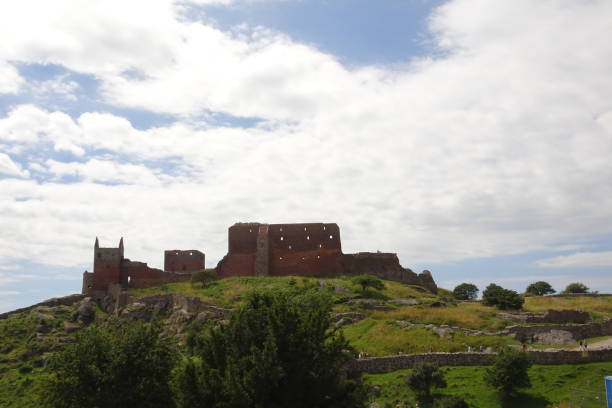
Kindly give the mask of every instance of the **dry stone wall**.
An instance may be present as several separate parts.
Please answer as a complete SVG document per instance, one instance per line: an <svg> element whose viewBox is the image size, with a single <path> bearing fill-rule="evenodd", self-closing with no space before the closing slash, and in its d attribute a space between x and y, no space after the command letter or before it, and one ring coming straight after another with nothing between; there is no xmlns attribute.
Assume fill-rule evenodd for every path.
<svg viewBox="0 0 612 408"><path fill-rule="evenodd" d="M368 373L373 374L390 372L402 369L411 368L418 363L433 363L443 366L481 366L490 365L497 353L476 353L439 353L417 354L357 359L350 361L346 366L347 371L354 373ZM528 352L529 356L535 364L547 365L568 364L577 364L612 361L612 349L595 350L584 353L580 351L561 350L553 351L534 351Z"/></svg>

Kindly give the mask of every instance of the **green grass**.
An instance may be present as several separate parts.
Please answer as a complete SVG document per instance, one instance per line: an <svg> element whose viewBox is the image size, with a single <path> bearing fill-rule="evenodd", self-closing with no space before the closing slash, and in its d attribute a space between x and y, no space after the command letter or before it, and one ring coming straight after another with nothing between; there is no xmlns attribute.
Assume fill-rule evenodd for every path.
<svg viewBox="0 0 612 408"><path fill-rule="evenodd" d="M524 390L519 398L507 403L504 407L527 408L544 408L563 402L567 403L566 407L593 408L606 406L602 399L605 392L603 380L603 376L612 374L612 362L608 363L595 363L579 365L533 366L529 372L532 384L532 388ZM447 394L458 395L466 399L471 408L492 408L503 407L494 391L483 382L485 367L447 367L443 368L448 387L439 391L440 394ZM399 370L394 372L382 374L367 374L363 377L368 385L379 385L383 388L380 397L374 399L381 407L393 403L397 400L414 404L414 395L405 384L405 378L409 370Z"/></svg>

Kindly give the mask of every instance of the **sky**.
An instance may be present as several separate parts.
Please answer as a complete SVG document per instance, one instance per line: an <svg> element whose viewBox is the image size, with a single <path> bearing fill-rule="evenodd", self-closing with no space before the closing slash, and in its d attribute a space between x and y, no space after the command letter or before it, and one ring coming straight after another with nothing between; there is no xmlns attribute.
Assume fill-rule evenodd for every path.
<svg viewBox="0 0 612 408"><path fill-rule="evenodd" d="M206 253L206 267L214 267L227 250L227 228L235 222L335 222L340 226L343 252L380 251L397 253L403 266L419 271L429 269L440 286L451 289L461 282L474 282L481 290L491 282L520 291L536 280L546 280L558 291L576 280L599 292L612 292L612 46L612 2L603 0L283 0L54 0L24 0L0 3L0 313L53 297L80 292L82 271L91 270L95 236L104 247L113 247L124 237L126 257L162 267L164 249L198 249Z"/></svg>

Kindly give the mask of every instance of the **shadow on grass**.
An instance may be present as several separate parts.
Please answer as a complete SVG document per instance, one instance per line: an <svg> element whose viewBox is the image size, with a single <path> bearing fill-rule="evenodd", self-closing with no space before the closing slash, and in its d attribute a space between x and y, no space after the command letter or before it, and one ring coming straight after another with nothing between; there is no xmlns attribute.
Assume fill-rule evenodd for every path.
<svg viewBox="0 0 612 408"><path fill-rule="evenodd" d="M518 407L525 408L545 408L551 405L551 401L541 396L519 393L518 395L512 398L508 398L501 401L501 407L506 408L514 408Z"/></svg>

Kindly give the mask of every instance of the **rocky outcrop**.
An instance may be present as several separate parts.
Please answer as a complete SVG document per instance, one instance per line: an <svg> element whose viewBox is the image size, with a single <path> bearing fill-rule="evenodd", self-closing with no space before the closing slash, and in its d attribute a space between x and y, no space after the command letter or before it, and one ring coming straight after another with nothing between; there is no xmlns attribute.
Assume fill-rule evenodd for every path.
<svg viewBox="0 0 612 408"><path fill-rule="evenodd" d="M4 313L0 314L0 319L7 319L10 315L25 312L27 312L42 306L47 307L66 306L70 306L79 301L83 299L86 296L79 294L76 294L57 298L52 298L36 304Z"/></svg>
<svg viewBox="0 0 612 408"><path fill-rule="evenodd" d="M80 304L77 310L77 316L76 321L84 325L87 325L93 322L95 318L95 304L90 297L86 297L88 298L83 299Z"/></svg>
<svg viewBox="0 0 612 408"><path fill-rule="evenodd" d="M231 309L225 309L204 303L198 297L179 294L168 294L166 295L157 295L145 297L129 297L126 306L118 311L119 316L124 317L128 317L140 320L150 320L154 315L158 314L164 316L168 316L175 312L180 312L194 318L200 313L204 313L211 318L224 319L228 317L231 312Z"/></svg>
<svg viewBox="0 0 612 408"><path fill-rule="evenodd" d="M332 314L332 319L336 327L339 327L354 323L364 319L366 317L362 314L357 312L348 312L346 313L338 313Z"/></svg>
<svg viewBox="0 0 612 408"><path fill-rule="evenodd" d="M361 252L353 254L344 254L342 257L342 263L344 271L348 274L355 275L369 274L377 276L382 279L406 283L412 285L422 286L435 293L437 292L437 286L432 277L430 272L426 270L418 275L408 268L403 268L400 264L396 253L379 253Z"/></svg>

